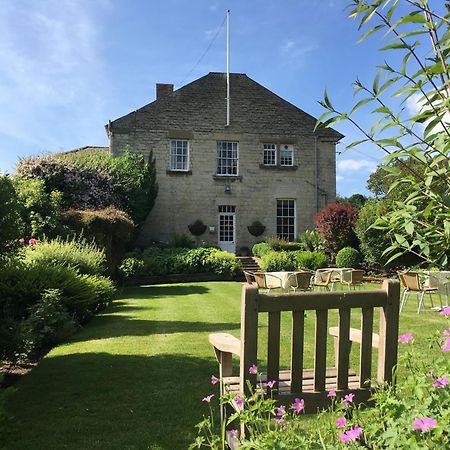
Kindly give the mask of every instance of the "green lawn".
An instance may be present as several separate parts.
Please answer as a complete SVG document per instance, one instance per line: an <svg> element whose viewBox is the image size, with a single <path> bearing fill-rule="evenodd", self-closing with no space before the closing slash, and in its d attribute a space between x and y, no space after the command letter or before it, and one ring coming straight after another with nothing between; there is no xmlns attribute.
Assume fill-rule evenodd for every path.
<svg viewBox="0 0 450 450"><path fill-rule="evenodd" d="M206 335L211 332L230 332L238 337L239 333L241 283L220 282L130 287L106 310L95 318L68 342L52 350L33 371L16 385L17 392L8 401L7 408L12 417L7 436L0 441L0 448L9 449L186 449L196 436L195 425L208 410L200 398L218 389L209 384L210 375L217 372L217 366ZM401 317L401 333L412 330L425 357L427 345L420 339L445 326L445 320L435 312L427 310L419 315L415 314L415 303L412 297ZM312 337L314 321L312 315L307 318L307 334ZM288 317L283 317L283 332L287 337L289 328ZM288 363L287 351L282 354L282 363ZM265 334L265 323L261 327L261 335ZM307 358L312 365L312 350ZM332 359L331 341L328 353Z"/></svg>

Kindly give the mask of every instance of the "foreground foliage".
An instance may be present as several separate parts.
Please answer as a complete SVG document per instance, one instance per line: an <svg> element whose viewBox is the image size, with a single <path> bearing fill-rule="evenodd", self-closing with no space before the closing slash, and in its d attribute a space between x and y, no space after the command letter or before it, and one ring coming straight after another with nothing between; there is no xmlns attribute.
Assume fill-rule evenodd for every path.
<svg viewBox="0 0 450 450"><path fill-rule="evenodd" d="M377 387L373 396L375 407L365 410L355 406L353 393L340 398L332 388L327 395L334 401L331 408L320 413L313 430L305 429L303 415L304 401L299 397L288 407L278 407L273 399L264 396L264 387L260 386L247 397L240 394L226 394L220 399L221 403L238 405L241 409L229 417L226 424L236 427L230 431L241 449L278 449L295 450L300 448L317 449L355 448L378 449L442 449L450 447L450 432L448 428L450 421L450 327L436 333L429 341L429 352L433 355L426 366L415 352L413 333L406 333L399 338L400 345L411 346L399 361L399 366L407 369L407 377L395 385L386 384ZM224 449L225 431L215 428L212 413L198 424L199 436L189 449L201 448ZM207 395L203 401L215 406L214 395ZM446 307L441 314L450 318L450 307ZM239 437L241 426L245 426L246 436ZM275 381L269 381L265 384L277 389ZM214 384L219 380L213 376L210 381ZM256 365L249 368L255 374Z"/></svg>

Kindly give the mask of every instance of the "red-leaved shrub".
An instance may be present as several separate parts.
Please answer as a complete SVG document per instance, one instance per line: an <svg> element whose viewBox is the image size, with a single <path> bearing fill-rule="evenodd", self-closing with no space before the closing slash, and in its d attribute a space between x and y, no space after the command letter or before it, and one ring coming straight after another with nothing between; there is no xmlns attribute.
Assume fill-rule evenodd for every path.
<svg viewBox="0 0 450 450"><path fill-rule="evenodd" d="M358 217L358 210L350 205L335 203L325 206L316 216L315 222L317 229L321 236L324 242L324 250L334 258L338 251L345 247L358 247L358 241L354 230L356 221Z"/></svg>

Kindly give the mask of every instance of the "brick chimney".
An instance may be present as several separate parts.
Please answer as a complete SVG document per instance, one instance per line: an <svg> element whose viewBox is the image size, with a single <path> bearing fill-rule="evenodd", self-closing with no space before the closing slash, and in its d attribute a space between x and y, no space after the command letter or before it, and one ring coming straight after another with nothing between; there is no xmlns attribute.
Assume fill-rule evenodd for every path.
<svg viewBox="0 0 450 450"><path fill-rule="evenodd" d="M169 84L157 83L156 86L156 99L158 99L162 97L172 93L173 91L173 84Z"/></svg>

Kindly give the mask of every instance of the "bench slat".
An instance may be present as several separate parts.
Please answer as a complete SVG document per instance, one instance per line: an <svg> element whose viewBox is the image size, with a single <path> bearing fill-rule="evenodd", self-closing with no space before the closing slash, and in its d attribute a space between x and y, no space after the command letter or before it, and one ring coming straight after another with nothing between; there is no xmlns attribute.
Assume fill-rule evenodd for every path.
<svg viewBox="0 0 450 450"><path fill-rule="evenodd" d="M314 380L314 386L316 391L323 391L325 388L326 360L327 345L327 333L323 330L327 330L328 312L327 310L317 310L316 313L315 347Z"/></svg>
<svg viewBox="0 0 450 450"><path fill-rule="evenodd" d="M371 375L372 359L373 331L373 308L362 308L361 327L361 338L360 361L360 387L369 387ZM379 337L376 335L378 339L376 343L378 346Z"/></svg>
<svg viewBox="0 0 450 450"><path fill-rule="evenodd" d="M268 319L268 358L267 371L269 380L274 380L278 382L279 367L280 349L280 327L281 317L280 312L270 312Z"/></svg>
<svg viewBox="0 0 450 450"><path fill-rule="evenodd" d="M349 337L350 323L350 309L343 308L339 310L339 328L338 349L337 366L338 370L337 379L337 386L339 390L347 389L348 385L348 371L349 365L350 343Z"/></svg>
<svg viewBox="0 0 450 450"><path fill-rule="evenodd" d="M303 369L304 336L304 311L293 311L292 316L292 332L291 355L291 366L292 392L300 392L302 387Z"/></svg>

